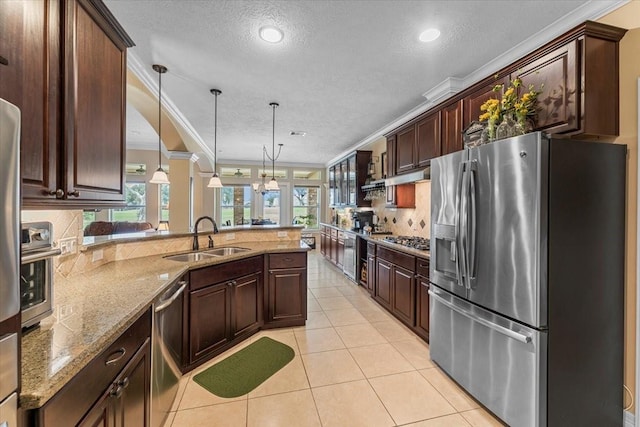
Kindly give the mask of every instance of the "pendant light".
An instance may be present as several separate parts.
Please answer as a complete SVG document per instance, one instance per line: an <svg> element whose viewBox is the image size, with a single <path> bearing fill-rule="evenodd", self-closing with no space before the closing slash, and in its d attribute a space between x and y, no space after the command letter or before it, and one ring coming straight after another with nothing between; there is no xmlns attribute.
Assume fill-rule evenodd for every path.
<svg viewBox="0 0 640 427"><path fill-rule="evenodd" d="M275 178L275 162L280 155L283 144L279 144L279 150L276 156L275 151L275 111L279 104L275 102L269 104L272 108L273 113L272 120L272 156L267 155L272 162L272 178L266 186L266 189L270 191L275 191L279 190L279 186Z"/></svg>
<svg viewBox="0 0 640 427"><path fill-rule="evenodd" d="M158 169L154 173L150 181L149 182L153 184L170 184L168 177L166 173L163 169L161 163L161 132L162 128L161 121L161 107L162 101L161 76L168 71L166 67L155 63L152 67L158 73L159 77L159 85L158 108Z"/></svg>
<svg viewBox="0 0 640 427"><path fill-rule="evenodd" d="M251 185L256 193L260 193L264 196L268 191L267 186L265 183L265 179L267 175L266 171L265 160L266 152L266 148L263 144L263 151L262 155L263 159L262 164L262 171L260 175L262 181L255 182Z"/></svg>
<svg viewBox="0 0 640 427"><path fill-rule="evenodd" d="M220 89L211 89L210 92L215 96L214 119L214 169L213 174L207 186L207 187L212 188L221 188L223 187L220 179L217 173L217 110L217 100L218 96L222 93Z"/></svg>

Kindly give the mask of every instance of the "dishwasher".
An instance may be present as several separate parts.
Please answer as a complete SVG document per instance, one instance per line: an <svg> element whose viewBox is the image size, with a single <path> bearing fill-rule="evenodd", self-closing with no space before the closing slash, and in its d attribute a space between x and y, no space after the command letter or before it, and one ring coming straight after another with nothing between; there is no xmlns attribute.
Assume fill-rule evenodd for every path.
<svg viewBox="0 0 640 427"><path fill-rule="evenodd" d="M171 409L178 390L179 382L182 374L180 369L182 356L184 290L187 286L186 275L170 287L154 304L153 331L152 369L151 412L151 427L162 427Z"/></svg>

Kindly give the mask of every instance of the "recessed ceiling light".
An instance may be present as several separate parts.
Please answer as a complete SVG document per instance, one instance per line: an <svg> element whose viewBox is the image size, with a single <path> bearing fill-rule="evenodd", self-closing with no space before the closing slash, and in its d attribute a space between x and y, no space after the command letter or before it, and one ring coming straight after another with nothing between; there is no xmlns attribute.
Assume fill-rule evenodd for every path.
<svg viewBox="0 0 640 427"><path fill-rule="evenodd" d="M306 132L302 131L290 131L290 136L306 136Z"/></svg>
<svg viewBox="0 0 640 427"><path fill-rule="evenodd" d="M420 34L419 39L422 42L430 42L436 40L440 35L441 34L439 30L434 28L432 28L424 31Z"/></svg>
<svg viewBox="0 0 640 427"><path fill-rule="evenodd" d="M282 40L284 36L282 30L272 26L265 26L259 29L259 36L265 41L272 43L278 43Z"/></svg>

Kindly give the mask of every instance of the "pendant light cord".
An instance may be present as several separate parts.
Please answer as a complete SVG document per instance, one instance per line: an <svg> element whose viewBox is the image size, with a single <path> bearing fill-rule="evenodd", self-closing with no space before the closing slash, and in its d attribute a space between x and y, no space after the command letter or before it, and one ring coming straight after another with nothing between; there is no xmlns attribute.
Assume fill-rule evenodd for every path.
<svg viewBox="0 0 640 427"><path fill-rule="evenodd" d="M161 122L161 111L162 89L162 71L160 70L158 71L159 77L159 98L158 119L159 125L158 134L159 138L158 147L158 168L161 168L161 131L162 127Z"/></svg>
<svg viewBox="0 0 640 427"><path fill-rule="evenodd" d="M217 105L218 91L214 92L215 97L214 108L214 174L218 173L217 172Z"/></svg>
<svg viewBox="0 0 640 427"><path fill-rule="evenodd" d="M276 180L275 179L275 110L278 104L274 103L272 105L273 109L272 130L272 157L273 155L272 162L272 179Z"/></svg>

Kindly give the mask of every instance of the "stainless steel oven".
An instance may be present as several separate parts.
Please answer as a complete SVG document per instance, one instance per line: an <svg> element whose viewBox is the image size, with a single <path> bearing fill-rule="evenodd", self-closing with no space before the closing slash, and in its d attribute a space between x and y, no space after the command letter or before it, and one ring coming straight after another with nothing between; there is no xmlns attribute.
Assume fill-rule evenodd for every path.
<svg viewBox="0 0 640 427"><path fill-rule="evenodd" d="M23 223L21 233L21 245L22 253L20 273L20 298L22 317L22 327L26 328L37 325L42 319L52 313L53 257L59 255L61 251L52 245L52 224L48 222L35 222L33 223Z"/></svg>

